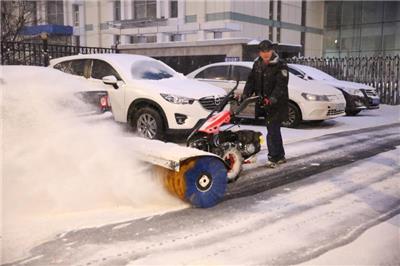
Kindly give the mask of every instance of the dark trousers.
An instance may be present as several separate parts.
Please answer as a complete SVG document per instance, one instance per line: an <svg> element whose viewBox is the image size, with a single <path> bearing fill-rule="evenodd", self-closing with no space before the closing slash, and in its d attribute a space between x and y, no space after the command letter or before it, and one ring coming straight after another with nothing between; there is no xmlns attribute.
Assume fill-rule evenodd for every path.
<svg viewBox="0 0 400 266"><path fill-rule="evenodd" d="M266 123L267 131L267 137L268 157L269 161L276 162L285 157L285 152L283 146L281 132L281 123L279 122L268 122Z"/></svg>

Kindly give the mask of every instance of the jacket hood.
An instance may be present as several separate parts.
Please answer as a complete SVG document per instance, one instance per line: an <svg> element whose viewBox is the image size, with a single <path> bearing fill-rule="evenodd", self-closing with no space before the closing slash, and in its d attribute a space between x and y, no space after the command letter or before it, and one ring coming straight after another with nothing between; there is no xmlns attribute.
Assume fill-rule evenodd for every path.
<svg viewBox="0 0 400 266"><path fill-rule="evenodd" d="M269 64L277 64L279 62L280 58L278 54L274 51L272 56L271 57L271 61L270 59ZM262 62L263 60L260 56L258 57L257 57L255 61L259 61Z"/></svg>

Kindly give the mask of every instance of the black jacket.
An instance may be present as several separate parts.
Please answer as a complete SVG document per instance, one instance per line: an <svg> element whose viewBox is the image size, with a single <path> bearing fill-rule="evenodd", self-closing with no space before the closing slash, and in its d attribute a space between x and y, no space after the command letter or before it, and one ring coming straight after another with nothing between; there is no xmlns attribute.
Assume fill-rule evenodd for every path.
<svg viewBox="0 0 400 266"><path fill-rule="evenodd" d="M274 53L268 66L264 64L262 58L258 58L255 62L252 70L244 87L243 98L247 98L254 94L262 97L266 97L272 101L271 105L265 107L265 113L267 121L272 122L282 122L287 120L288 116L288 86L289 74L287 64L279 59L278 55Z"/></svg>

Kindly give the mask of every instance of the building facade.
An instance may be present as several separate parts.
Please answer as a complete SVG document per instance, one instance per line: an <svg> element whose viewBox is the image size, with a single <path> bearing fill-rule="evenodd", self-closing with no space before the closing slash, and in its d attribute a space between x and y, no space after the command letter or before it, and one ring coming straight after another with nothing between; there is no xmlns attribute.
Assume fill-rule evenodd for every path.
<svg viewBox="0 0 400 266"><path fill-rule="evenodd" d="M237 39L236 43L242 45L254 40L268 39L279 43L301 47L299 53L308 56L321 56L323 47L323 1L247 0L234 0L230 1L212 0L126 0L86 1L80 0L46 1L36 1L36 11L39 25L48 23L68 25L73 27L72 43L87 46L109 47L116 46L127 51L141 51L157 43L159 47L177 47L197 45L202 42L207 43L212 46L231 40ZM205 50L204 44L201 53Z"/></svg>
<svg viewBox="0 0 400 266"><path fill-rule="evenodd" d="M124 52L143 54L156 57L223 55L229 60L238 60L247 59L251 46L257 44L258 40L268 39L281 44L283 57L299 56L316 57L326 56L331 57L385 55L400 54L400 1L347 1L283 0L114 0L75 0L53 1L39 0L34 2L34 11L37 24L46 24L72 26L73 30L69 40L75 45L99 47L117 47Z"/></svg>
<svg viewBox="0 0 400 266"><path fill-rule="evenodd" d="M217 45L227 39L247 39L238 43L243 44L253 40L270 39L275 42L299 46L302 45L301 54L308 56L322 56L323 12L324 3L320 1L283 1L279 0L263 1L256 0L240 1L225 1L215 0L193 1L153 0L139 1L113 1L106 3L93 3L85 4L85 10L92 10L85 15L94 19L85 22L89 29L93 27L93 32L85 32L87 45L94 44L91 36L102 35L100 45L106 46L118 44L124 50L140 50L153 47L150 43L165 44L157 47L166 48L173 46L178 48L190 46L199 46L203 42ZM102 17L93 18L94 10L107 10ZM96 33L95 27L98 23L103 24ZM174 55L171 49L167 49ZM202 51L206 50L203 45Z"/></svg>
<svg viewBox="0 0 400 266"><path fill-rule="evenodd" d="M324 56L333 57L347 57L371 56L382 55L400 55L400 1L328 1L325 3L324 22L324 27L325 31L324 38Z"/></svg>

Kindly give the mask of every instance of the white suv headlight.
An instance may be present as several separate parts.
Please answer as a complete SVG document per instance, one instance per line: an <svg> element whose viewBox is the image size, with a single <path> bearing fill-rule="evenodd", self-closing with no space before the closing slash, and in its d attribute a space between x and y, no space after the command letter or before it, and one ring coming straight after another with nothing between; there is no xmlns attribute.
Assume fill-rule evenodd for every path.
<svg viewBox="0 0 400 266"><path fill-rule="evenodd" d="M181 96L170 94L161 94L163 93L159 94L167 101L176 104L193 104L194 100L194 99Z"/></svg>
<svg viewBox="0 0 400 266"><path fill-rule="evenodd" d="M329 101L329 99L327 95L318 95L306 93L302 93L301 95L307 100L312 101Z"/></svg>

